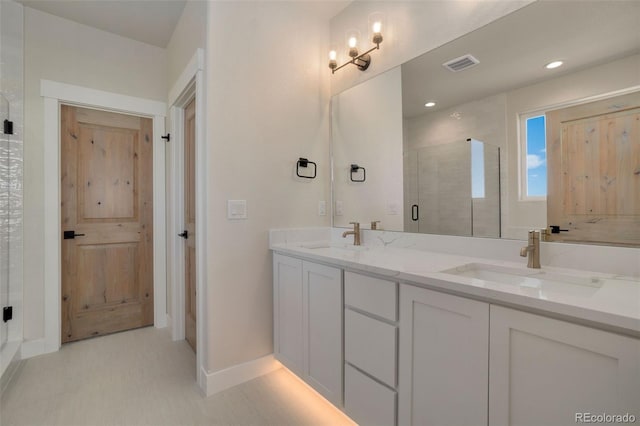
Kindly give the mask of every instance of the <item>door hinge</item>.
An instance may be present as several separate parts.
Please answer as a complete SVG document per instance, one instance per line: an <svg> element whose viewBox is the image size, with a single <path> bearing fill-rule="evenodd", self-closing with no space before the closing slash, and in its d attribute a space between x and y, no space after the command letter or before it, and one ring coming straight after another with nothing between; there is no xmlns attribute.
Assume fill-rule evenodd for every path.
<svg viewBox="0 0 640 426"><path fill-rule="evenodd" d="M6 119L4 120L3 129L3 133L5 134L12 135L13 133L13 122Z"/></svg>
<svg viewBox="0 0 640 426"><path fill-rule="evenodd" d="M3 307L3 322L5 322L5 323L12 319L13 315L13 311L12 306L6 306L8 307Z"/></svg>
<svg viewBox="0 0 640 426"><path fill-rule="evenodd" d="M170 133L167 133L165 136L161 136L161 138L166 140L166 142L170 142Z"/></svg>

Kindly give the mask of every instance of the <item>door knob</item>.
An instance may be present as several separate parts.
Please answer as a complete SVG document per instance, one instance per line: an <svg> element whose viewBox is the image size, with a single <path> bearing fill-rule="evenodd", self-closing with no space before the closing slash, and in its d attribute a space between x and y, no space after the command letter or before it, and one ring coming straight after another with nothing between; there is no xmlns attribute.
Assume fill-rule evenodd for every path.
<svg viewBox="0 0 640 426"><path fill-rule="evenodd" d="M188 231L186 230L185 229L182 233L178 234L178 236L184 238L184 239L188 239Z"/></svg>

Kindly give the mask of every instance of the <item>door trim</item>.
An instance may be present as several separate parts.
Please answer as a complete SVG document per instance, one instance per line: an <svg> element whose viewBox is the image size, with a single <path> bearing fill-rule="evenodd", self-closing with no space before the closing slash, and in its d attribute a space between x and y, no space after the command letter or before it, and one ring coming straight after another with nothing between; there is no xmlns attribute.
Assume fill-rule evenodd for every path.
<svg viewBox="0 0 640 426"><path fill-rule="evenodd" d="M169 147L168 192L168 226L169 232L167 241L169 253L167 261L171 297L171 332L173 340L185 340L185 296L184 277L185 259L184 240L176 235L184 229L184 212L182 208L184 197L184 110L195 94L196 100L195 162L196 226L195 234L196 268L196 339L197 343L196 360L196 375L200 387L207 395L207 380L205 362L208 345L204 304L206 299L206 221L206 169L205 120L204 49L198 48L170 91L168 96L170 108L169 113L172 138L172 142Z"/></svg>
<svg viewBox="0 0 640 426"><path fill-rule="evenodd" d="M159 328L166 327L166 250L165 195L165 142L160 136L164 133L166 109L166 103L42 79L40 93L44 100L44 158L50 160L44 162L44 247L44 353L55 352L60 348L61 342L61 235L60 212L61 193L60 182L60 105L64 104L130 114L152 118L154 146L153 153L153 210L154 232L153 257L154 261L154 327Z"/></svg>

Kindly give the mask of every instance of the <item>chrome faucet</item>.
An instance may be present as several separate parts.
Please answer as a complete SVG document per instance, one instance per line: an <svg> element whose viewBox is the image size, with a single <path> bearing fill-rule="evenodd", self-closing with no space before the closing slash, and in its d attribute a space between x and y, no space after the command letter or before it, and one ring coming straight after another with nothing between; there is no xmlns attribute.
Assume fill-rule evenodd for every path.
<svg viewBox="0 0 640 426"><path fill-rule="evenodd" d="M360 238L360 224L357 222L351 222L349 223L354 225L354 227L353 231L345 231L342 235L343 238L346 238L348 234L349 235L353 235L354 237L354 245L358 246L361 245Z"/></svg>
<svg viewBox="0 0 640 426"><path fill-rule="evenodd" d="M527 267L539 269L541 267L540 262L540 232L535 230L530 230L528 233L528 242L527 246L521 248L520 253L521 257L528 257Z"/></svg>

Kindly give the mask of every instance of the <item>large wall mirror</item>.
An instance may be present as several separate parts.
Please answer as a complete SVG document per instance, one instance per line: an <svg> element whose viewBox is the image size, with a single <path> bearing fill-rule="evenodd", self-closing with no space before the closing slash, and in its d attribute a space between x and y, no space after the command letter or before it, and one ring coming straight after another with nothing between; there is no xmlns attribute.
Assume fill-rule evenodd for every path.
<svg viewBox="0 0 640 426"><path fill-rule="evenodd" d="M529 229L556 225L561 232L550 234L550 240L640 246L640 2L612 2L537 1L488 25L332 97L333 226L348 227L350 222L359 221L366 229L371 221L380 221L378 229L450 235L525 239ZM552 61L563 61L560 67L546 68Z"/></svg>

